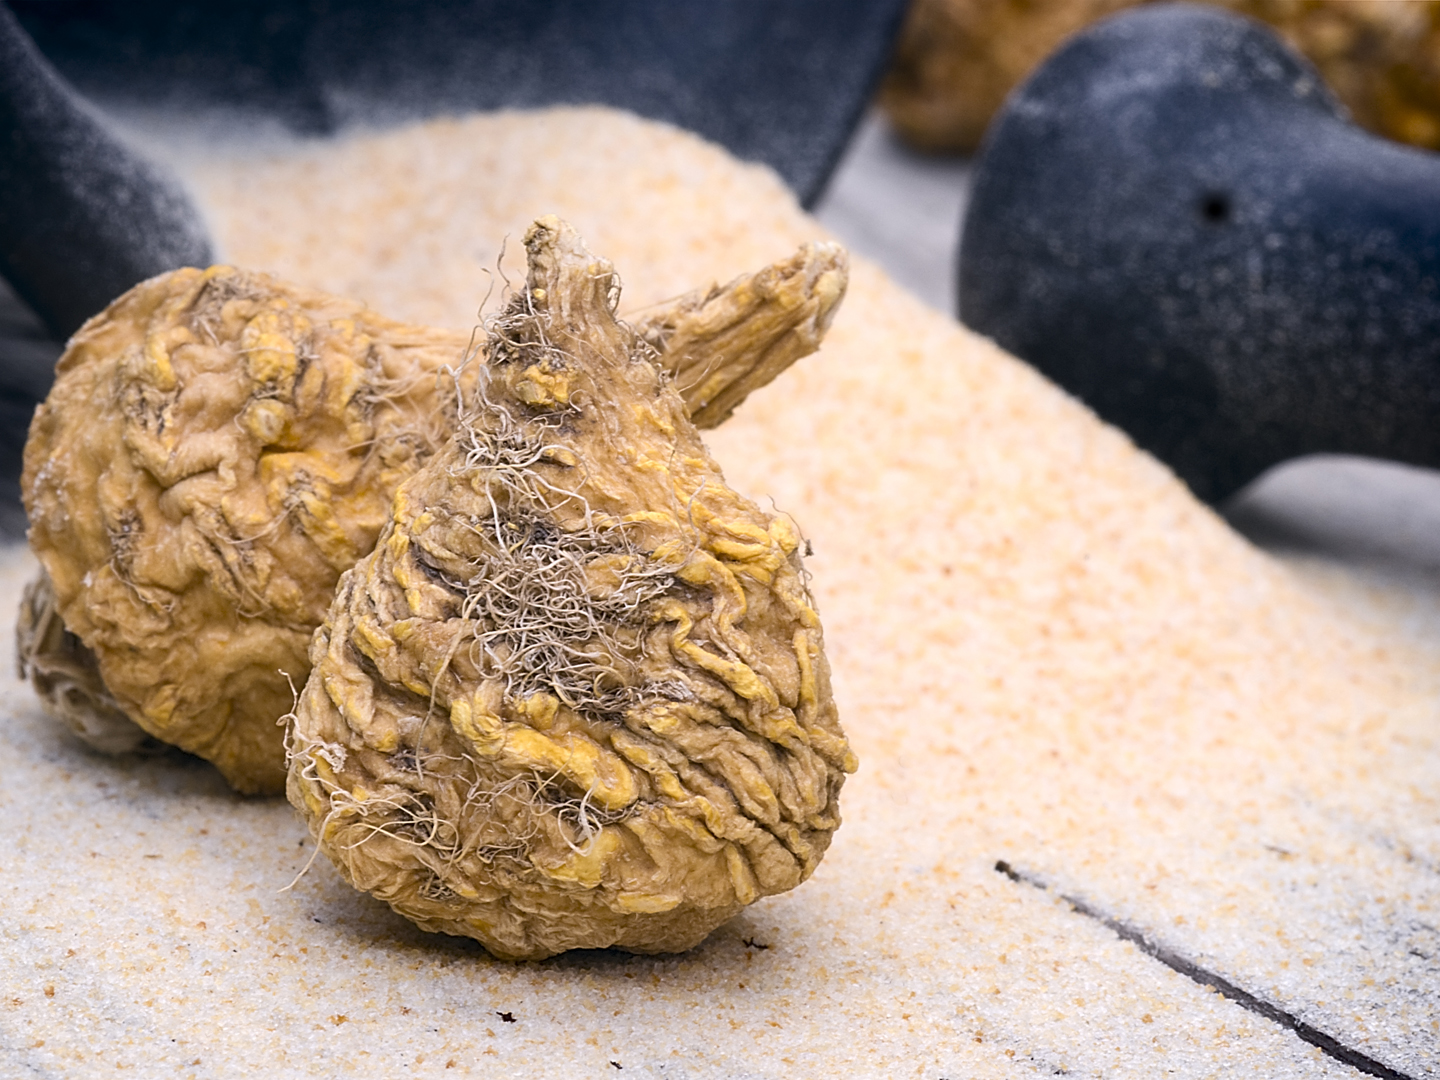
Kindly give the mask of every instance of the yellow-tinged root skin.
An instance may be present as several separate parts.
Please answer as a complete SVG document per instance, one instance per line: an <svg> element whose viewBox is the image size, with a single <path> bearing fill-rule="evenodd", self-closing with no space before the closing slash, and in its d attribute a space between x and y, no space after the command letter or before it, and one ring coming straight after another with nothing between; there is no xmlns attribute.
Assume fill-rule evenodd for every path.
<svg viewBox="0 0 1440 1080"><path fill-rule="evenodd" d="M395 490L449 435L458 407L453 384L438 376L462 357L468 337L387 321L357 303L285 285L267 276L220 266L176 271L138 285L81 327L60 360L54 387L32 422L22 482L32 547L42 563L65 627L82 642L113 704L147 733L212 761L243 792L283 791L286 757L279 720L294 703L287 674L299 684L309 673L308 640L329 606L340 573L369 551L385 522Z"/></svg>
<svg viewBox="0 0 1440 1080"><path fill-rule="evenodd" d="M530 267L525 288L491 324L481 369L454 439L399 489L388 525L373 553L347 572L311 648L313 667L293 717L288 793L326 853L348 879L428 930L475 937L499 958L534 959L575 948L617 947L638 952L684 951L753 900L793 888L812 874L839 823L838 798L844 776L857 766L838 722L818 619L802 573L799 533L787 517L769 515L728 487L644 338L614 316L620 288L610 264L589 254L568 225L547 217L525 237Z"/></svg>

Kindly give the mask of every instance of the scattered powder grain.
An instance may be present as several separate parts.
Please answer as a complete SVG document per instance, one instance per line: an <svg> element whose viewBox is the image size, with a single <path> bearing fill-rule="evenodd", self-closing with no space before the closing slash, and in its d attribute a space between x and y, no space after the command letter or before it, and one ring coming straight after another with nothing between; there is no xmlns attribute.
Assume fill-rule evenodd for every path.
<svg viewBox="0 0 1440 1080"><path fill-rule="evenodd" d="M310 853L287 806L235 800L205 768L170 759L113 763L80 752L10 683L0 800L15 839L0 858L2 1068L90 1076L127 1064L193 1075L494 1075L1015 1077L1355 1076L1292 1034L1175 974L1054 897L994 872L998 858L1052 883L1376 1059L1417 1078L1440 1071L1440 639L1409 614L1355 601L1372 583L1325 585L1327 570L1298 573L1248 545L1121 436L1018 362L912 299L862 262L825 347L754 396L708 441L732 485L791 513L805 530L841 716L863 767L847 784L845 822L814 878L790 894L761 902L679 958L581 954L515 967L454 939L426 937L320 868L278 895ZM366 301L398 318L468 328L505 235L513 251L534 216L559 213L627 272L626 297L636 308L778 258L822 233L770 175L665 127L590 109L477 117L190 167L227 259ZM30 565L16 552L0 574L5 595L16 598Z"/></svg>

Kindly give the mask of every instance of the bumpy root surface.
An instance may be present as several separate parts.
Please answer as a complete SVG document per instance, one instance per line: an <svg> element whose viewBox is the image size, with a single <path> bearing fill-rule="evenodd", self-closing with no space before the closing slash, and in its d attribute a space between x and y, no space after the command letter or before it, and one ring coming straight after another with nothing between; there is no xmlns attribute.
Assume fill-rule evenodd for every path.
<svg viewBox="0 0 1440 1080"><path fill-rule="evenodd" d="M451 434L455 413L454 386L436 377L468 354L469 336L386 321L356 303L285 285L267 276L217 267L206 271L184 270L141 284L84 327L60 361L56 386L32 427L24 485L33 545L45 568L31 588L64 617L38 628L39 607L22 610L22 663L47 709L98 750L117 753L144 747L150 735L208 758L242 791L273 792L283 786L284 756L279 720L290 705L290 681L308 676L307 642L331 598L339 574L372 548L395 490ZM744 397L816 347L846 284L845 254L833 245L806 245L795 257L657 311L646 323L654 361L677 378L688 407L705 410L706 426L720 422Z"/></svg>
<svg viewBox="0 0 1440 1080"><path fill-rule="evenodd" d="M492 322L481 369L453 440L400 488L378 548L346 575L311 650L314 667L294 716L288 794L345 877L427 929L475 937L501 958L539 958L572 948L613 946L644 952L685 950L754 899L793 888L813 872L839 822L837 793L855 762L838 723L816 614L804 582L796 531L787 518L768 515L730 489L700 440L678 393L651 362L651 345L614 315L620 286L609 264L587 253L569 226L547 217L526 234L530 268L525 290Z"/></svg>
<svg viewBox="0 0 1440 1080"><path fill-rule="evenodd" d="M277 722L294 700L283 672L304 677L310 635L329 605L339 574L372 548L397 487L448 437L458 405L439 372L459 362L466 338L384 320L360 305L226 267L178 271L137 286L80 329L57 368L57 382L31 425L23 482L32 546L48 574L65 626L89 648L103 685L119 708L149 734L213 761L241 791L277 791L285 781L283 737Z"/></svg>

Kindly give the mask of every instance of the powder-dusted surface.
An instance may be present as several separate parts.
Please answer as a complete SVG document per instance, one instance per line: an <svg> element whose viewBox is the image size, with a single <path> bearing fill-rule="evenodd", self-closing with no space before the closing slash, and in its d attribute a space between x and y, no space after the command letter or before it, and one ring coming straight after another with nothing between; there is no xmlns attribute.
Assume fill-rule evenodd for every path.
<svg viewBox="0 0 1440 1080"><path fill-rule="evenodd" d="M732 485L790 511L805 529L842 719L862 764L845 788L844 823L816 876L795 892L759 903L691 953L666 959L587 953L519 967L491 960L469 943L427 937L344 885L320 859L290 892L278 893L311 854L303 828L283 803L238 800L206 766L177 759L109 762L77 748L7 675L0 796L11 837L0 859L0 1072L88 1077L131 1065L154 1075L457 1075L690 1077L1357 1076L1290 1033L1176 974L1055 898L1066 892L1408 1076L1440 1076L1440 631L1422 602L1314 563L1291 568L1250 547L1128 443L1023 366L913 300L862 263L825 347L753 397L707 440ZM442 124L284 160L213 161L195 174L228 257L326 289L355 292L391 316L466 326L501 236L545 211L566 215L626 278L628 308L760 265L820 234L771 177L649 124L585 111ZM0 603L16 602L29 557L5 557ZM1045 893L994 872L999 859L1056 887Z"/></svg>

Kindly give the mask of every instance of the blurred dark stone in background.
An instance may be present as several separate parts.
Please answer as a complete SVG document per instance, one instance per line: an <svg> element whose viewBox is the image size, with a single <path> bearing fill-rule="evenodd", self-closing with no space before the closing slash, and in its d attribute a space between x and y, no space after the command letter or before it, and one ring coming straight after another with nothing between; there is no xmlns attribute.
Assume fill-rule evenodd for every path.
<svg viewBox="0 0 1440 1080"><path fill-rule="evenodd" d="M1290 458L1320 452L1372 455L1426 466L1440 461L1440 157L1367 134L1348 122L1312 68L1265 27L1247 19L1192 5L1162 5L1120 15L1076 35L1012 96L989 133L976 169L960 254L959 312L967 324L1038 367L1174 469L1202 498L1218 503L1271 466Z"/></svg>
<svg viewBox="0 0 1440 1080"><path fill-rule="evenodd" d="M9 11L0 3L0 191L0 273L57 338L65 338L118 295L145 278L185 265L210 262L211 254L203 225L177 179L127 146L92 107L69 88L28 39ZM0 369L0 391L43 397L51 383L50 369L23 364L13 355Z"/></svg>

